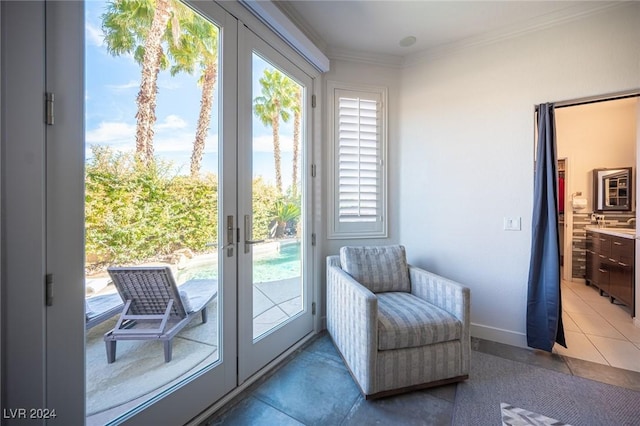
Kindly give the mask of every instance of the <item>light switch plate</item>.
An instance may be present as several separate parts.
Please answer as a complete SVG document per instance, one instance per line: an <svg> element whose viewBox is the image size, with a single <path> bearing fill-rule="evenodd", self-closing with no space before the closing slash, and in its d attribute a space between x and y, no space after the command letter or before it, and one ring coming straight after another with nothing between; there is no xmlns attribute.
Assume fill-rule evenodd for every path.
<svg viewBox="0 0 640 426"><path fill-rule="evenodd" d="M504 220L504 230L516 231L520 231L521 229L521 217L505 217Z"/></svg>

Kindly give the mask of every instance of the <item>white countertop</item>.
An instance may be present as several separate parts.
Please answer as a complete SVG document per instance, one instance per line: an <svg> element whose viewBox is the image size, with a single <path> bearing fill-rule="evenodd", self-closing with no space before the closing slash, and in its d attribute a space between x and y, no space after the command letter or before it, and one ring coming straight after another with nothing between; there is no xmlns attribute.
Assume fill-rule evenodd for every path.
<svg viewBox="0 0 640 426"><path fill-rule="evenodd" d="M636 230L628 228L613 228L609 227L609 228L605 227L603 228L595 226L586 226L586 230L594 232L597 232L606 234L620 237L630 239L635 239Z"/></svg>

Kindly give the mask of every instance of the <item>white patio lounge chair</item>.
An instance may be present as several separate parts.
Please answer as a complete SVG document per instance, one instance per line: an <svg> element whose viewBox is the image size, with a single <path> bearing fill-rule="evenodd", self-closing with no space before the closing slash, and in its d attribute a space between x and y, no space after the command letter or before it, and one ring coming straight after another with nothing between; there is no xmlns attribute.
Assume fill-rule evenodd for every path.
<svg viewBox="0 0 640 426"><path fill-rule="evenodd" d="M200 312L203 324L207 322L206 306L217 294L217 280L191 280L178 287L169 267L110 267L108 271L124 303L124 307L115 328L106 333L104 337L108 363L114 363L116 355L116 344L118 340L163 340L165 363L171 360L172 338Z"/></svg>

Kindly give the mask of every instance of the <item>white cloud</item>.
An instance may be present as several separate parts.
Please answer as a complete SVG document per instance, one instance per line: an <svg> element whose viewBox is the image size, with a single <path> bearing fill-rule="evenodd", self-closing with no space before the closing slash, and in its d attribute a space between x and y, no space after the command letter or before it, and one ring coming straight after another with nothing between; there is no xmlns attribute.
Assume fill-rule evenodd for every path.
<svg viewBox="0 0 640 426"><path fill-rule="evenodd" d="M154 151L156 154L166 152L171 152L188 151L190 152L192 144L192 138L191 132L182 131L184 132L171 132L171 134L163 134L163 132L156 132L154 139Z"/></svg>
<svg viewBox="0 0 640 426"><path fill-rule="evenodd" d="M181 129L187 127L187 122L179 116L171 114L167 116L164 120L156 125L156 129L161 130Z"/></svg>
<svg viewBox="0 0 640 426"><path fill-rule="evenodd" d="M88 22L86 22L85 27L85 35L87 42L96 46L102 46L104 42L102 30L96 27Z"/></svg>
<svg viewBox="0 0 640 426"><path fill-rule="evenodd" d="M135 148L135 135L136 127L135 125L122 122L101 122L96 129L93 129L86 132L85 138L87 143L115 145L129 144Z"/></svg>
<svg viewBox="0 0 640 426"><path fill-rule="evenodd" d="M253 150L261 152L273 152L273 137L270 133L269 135L265 135L255 136L253 139ZM281 135L279 139L281 152L293 152L293 138L289 136Z"/></svg>
<svg viewBox="0 0 640 426"><path fill-rule="evenodd" d="M174 115L170 115L161 123L155 126L154 141L154 152L159 155L183 152L191 153L194 139L194 130L189 128L183 119ZM108 121L100 123L96 129L87 130L85 139L87 144L96 144L109 146L116 150L125 151L131 151L135 149L135 139L136 125L124 122ZM214 153L218 151L218 134L209 133L205 146L205 153Z"/></svg>
<svg viewBox="0 0 640 426"><path fill-rule="evenodd" d="M122 84L117 84L107 85L108 88L119 91L121 90L125 90L133 88L139 88L140 86L140 82L135 80L130 80L129 82Z"/></svg>
<svg viewBox="0 0 640 426"><path fill-rule="evenodd" d="M194 134L189 131L182 131L180 132L171 132L171 134L162 134L165 132L157 132L154 139L154 152L157 153L180 152L187 152L191 153L193 146ZM205 153L212 153L217 152L218 139L218 135L216 134L208 136L205 145Z"/></svg>

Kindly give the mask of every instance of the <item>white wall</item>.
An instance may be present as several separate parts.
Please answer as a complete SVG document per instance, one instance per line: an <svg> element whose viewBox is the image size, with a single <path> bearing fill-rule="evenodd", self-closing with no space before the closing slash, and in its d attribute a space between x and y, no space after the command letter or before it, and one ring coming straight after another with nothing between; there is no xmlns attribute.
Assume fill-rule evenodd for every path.
<svg viewBox="0 0 640 426"><path fill-rule="evenodd" d="M509 344L526 345L526 304L531 236L531 220L533 185L533 105L640 88L640 3L630 3L586 18L484 46L478 46L439 57L403 69L399 113L399 167L392 187L399 192L399 241L406 245L410 262L464 283L471 288L473 335ZM522 217L522 231L503 231L503 217Z"/></svg>
<svg viewBox="0 0 640 426"><path fill-rule="evenodd" d="M582 197L587 199L587 208L581 212L591 212L593 204L593 182L592 169L599 168L635 167L636 157L636 122L638 103L638 98L620 100L583 105L557 109L555 114L558 158L569 158L569 167L566 184L567 202L570 202L570 194L577 192L582 192Z"/></svg>

